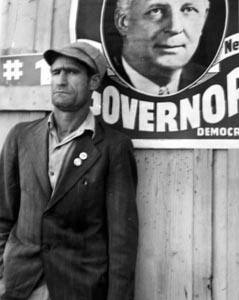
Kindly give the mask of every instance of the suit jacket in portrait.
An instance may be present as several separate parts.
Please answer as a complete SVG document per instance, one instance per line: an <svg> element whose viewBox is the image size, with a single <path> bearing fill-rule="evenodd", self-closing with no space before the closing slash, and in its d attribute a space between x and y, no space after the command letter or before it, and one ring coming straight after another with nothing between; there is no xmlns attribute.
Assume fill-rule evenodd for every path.
<svg viewBox="0 0 239 300"><path fill-rule="evenodd" d="M179 84L179 91L187 87L197 80L205 71L205 67L195 63L188 63L182 70L182 71ZM133 87L133 85L131 81L122 64L122 60L118 57L114 57L113 60L113 65L116 71L121 78L126 82Z"/></svg>
<svg viewBox="0 0 239 300"><path fill-rule="evenodd" d="M62 171L53 192L51 188L48 176L48 127L47 117L40 120L18 124L10 131L1 154L0 169L0 260L6 292L0 298L5 300L16 299L26 299L44 276L52 300L133 300L134 276L137 246L137 213L135 199L137 175L131 142L122 134L107 127L103 124L97 122L94 138L86 134L74 140L74 150L64 163ZM78 167L74 165L73 160L82 152L87 153L87 159Z"/></svg>

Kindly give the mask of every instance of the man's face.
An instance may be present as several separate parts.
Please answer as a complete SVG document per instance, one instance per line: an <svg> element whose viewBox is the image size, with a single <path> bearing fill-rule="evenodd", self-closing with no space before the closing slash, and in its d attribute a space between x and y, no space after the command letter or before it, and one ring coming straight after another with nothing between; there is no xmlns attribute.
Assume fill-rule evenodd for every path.
<svg viewBox="0 0 239 300"><path fill-rule="evenodd" d="M140 64L145 67L150 68L178 69L187 64L193 55L198 45L207 14L208 6L208 0L203 0L133 0L131 7L125 15L124 20L122 19L121 25L126 25L120 31L124 38L124 51L129 63L133 66Z"/></svg>
<svg viewBox="0 0 239 300"><path fill-rule="evenodd" d="M92 81L92 77L89 77L86 66L82 64L78 61L74 59L67 57L63 56L59 56L54 62L51 67L52 81L52 102L54 106L63 111L76 111L90 105L89 100L91 94L93 89Z"/></svg>

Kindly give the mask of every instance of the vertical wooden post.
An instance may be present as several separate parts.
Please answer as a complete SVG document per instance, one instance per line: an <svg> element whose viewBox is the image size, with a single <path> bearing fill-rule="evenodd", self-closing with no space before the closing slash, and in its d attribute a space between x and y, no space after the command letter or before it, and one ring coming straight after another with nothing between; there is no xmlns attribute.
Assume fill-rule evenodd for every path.
<svg viewBox="0 0 239 300"><path fill-rule="evenodd" d="M212 206L213 172L213 154L212 150L194 150L194 171L193 169L194 182L193 186L194 192L193 203L194 201L193 223L193 295L192 299L199 299L208 300L212 299L212 281L213 277L212 270Z"/></svg>
<svg viewBox="0 0 239 300"><path fill-rule="evenodd" d="M227 275L227 260L228 238L228 172L228 150L219 150L214 152L214 178L213 182L214 184L213 189L214 193L213 206L213 269L213 291L214 299L219 300L229 300L227 297L228 288Z"/></svg>
<svg viewBox="0 0 239 300"><path fill-rule="evenodd" d="M238 234L239 226L239 167L239 155L238 150L229 150L228 153L228 204L227 202L228 215L227 219L228 225L228 235L227 246L228 244L227 253L227 259L228 267L227 271L228 281L227 279L228 290L227 292L228 300L235 299L239 299L239 244L239 238Z"/></svg>

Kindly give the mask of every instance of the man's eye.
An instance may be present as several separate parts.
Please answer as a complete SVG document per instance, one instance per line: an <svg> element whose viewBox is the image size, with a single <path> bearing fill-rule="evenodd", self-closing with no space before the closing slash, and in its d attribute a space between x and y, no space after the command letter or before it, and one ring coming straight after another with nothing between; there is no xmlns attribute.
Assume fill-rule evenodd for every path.
<svg viewBox="0 0 239 300"><path fill-rule="evenodd" d="M74 75L79 73L79 71L77 70L70 70L69 69L68 74Z"/></svg>
<svg viewBox="0 0 239 300"><path fill-rule="evenodd" d="M53 75L57 75L61 73L60 72L59 70L51 70L51 74Z"/></svg>
<svg viewBox="0 0 239 300"><path fill-rule="evenodd" d="M184 13L189 14L193 13L197 13L198 11L195 7L187 6L188 7L184 7L182 10Z"/></svg>
<svg viewBox="0 0 239 300"><path fill-rule="evenodd" d="M163 15L163 10L160 8L154 8L150 9L147 13L147 15L152 16L150 17L154 17L161 18Z"/></svg>

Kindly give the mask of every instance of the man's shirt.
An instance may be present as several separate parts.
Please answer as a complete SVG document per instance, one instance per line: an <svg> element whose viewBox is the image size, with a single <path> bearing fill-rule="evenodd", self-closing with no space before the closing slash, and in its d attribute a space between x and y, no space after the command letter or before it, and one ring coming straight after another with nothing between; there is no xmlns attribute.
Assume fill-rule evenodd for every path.
<svg viewBox="0 0 239 300"><path fill-rule="evenodd" d="M138 72L128 64L126 60L122 56L122 64L130 80L135 88L144 92L152 94L157 95L161 94L160 91L162 87L148 79ZM182 71L178 72L175 79L166 85L167 93L164 94L169 94L174 93L178 91L179 84L181 72Z"/></svg>
<svg viewBox="0 0 239 300"><path fill-rule="evenodd" d="M60 142L57 135L57 131L54 124L54 115L52 112L49 116L48 122L49 130L49 151L48 174L50 181L51 186L54 191L56 183L62 168L64 168L64 162L66 158L71 152L74 139L82 135L86 130L91 130L94 136L95 130L95 120L92 112L90 111L85 120L78 128L67 136Z"/></svg>

